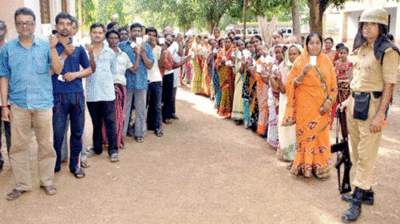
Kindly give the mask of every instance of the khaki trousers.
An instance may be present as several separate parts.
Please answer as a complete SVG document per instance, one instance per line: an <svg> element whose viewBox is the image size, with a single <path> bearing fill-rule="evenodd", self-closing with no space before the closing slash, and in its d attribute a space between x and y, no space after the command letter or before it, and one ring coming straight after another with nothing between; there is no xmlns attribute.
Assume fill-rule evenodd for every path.
<svg viewBox="0 0 400 224"><path fill-rule="evenodd" d="M382 134L382 132L376 133L371 133L369 129L371 121L377 113L381 98L376 99L371 93L370 107L368 112L368 116L367 120L363 121L358 119L354 119L353 115L354 113L354 99L351 95L349 98L349 102L347 112L347 119L348 125L350 146L352 150L352 159L356 169L356 173L355 177L353 181L353 185L360 188L364 190L369 190L371 187L377 155Z"/></svg>
<svg viewBox="0 0 400 224"><path fill-rule="evenodd" d="M15 189L28 191L32 189L30 162L30 144L31 129L33 126L38 145L38 164L40 185L45 186L53 185L55 163L56 159L56 153L53 146L52 109L44 110L27 110L13 104L11 106L12 121L11 124L11 147L9 155L10 157L11 165L16 185Z"/></svg>

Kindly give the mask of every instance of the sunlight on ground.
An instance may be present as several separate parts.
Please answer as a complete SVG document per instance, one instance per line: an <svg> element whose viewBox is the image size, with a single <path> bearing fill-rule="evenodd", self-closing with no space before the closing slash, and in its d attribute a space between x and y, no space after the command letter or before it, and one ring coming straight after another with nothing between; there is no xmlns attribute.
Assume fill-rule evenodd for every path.
<svg viewBox="0 0 400 224"><path fill-rule="evenodd" d="M342 222L339 222L333 221L338 218L336 217L335 217L327 213L325 213L327 212L316 207L314 207L314 216L319 218L320 224L333 224L340 223Z"/></svg>
<svg viewBox="0 0 400 224"><path fill-rule="evenodd" d="M214 101L209 100L211 99L201 95L196 95L190 91L190 86L182 86L178 88L177 93L176 99L178 100L182 100L188 102L192 107L193 108L205 114L211 115L218 118L223 119L223 118L217 115L217 110L212 108L214 108L214 104L213 106Z"/></svg>
<svg viewBox="0 0 400 224"><path fill-rule="evenodd" d="M382 147L380 147L378 153L380 155L387 156L389 157L396 156L398 157L400 153L400 152L395 150ZM394 154L396 155L393 155Z"/></svg>

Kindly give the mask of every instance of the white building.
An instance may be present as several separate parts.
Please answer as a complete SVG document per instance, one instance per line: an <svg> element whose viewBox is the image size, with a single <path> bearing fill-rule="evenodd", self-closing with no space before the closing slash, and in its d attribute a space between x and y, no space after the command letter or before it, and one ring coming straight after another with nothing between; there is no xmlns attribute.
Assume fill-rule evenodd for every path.
<svg viewBox="0 0 400 224"><path fill-rule="evenodd" d="M0 0L0 19L4 20L7 24L8 32L6 39L12 39L18 36L15 28L14 15L16 10L21 7L26 7L31 9L34 11L36 18L36 26L35 35L40 37L44 37L49 34L54 27L55 23L55 18L58 13L63 12L67 12L74 16L75 16L75 0Z"/></svg>
<svg viewBox="0 0 400 224"><path fill-rule="evenodd" d="M324 37L332 37L335 41L335 43L341 42L349 44L353 44L352 43L358 31L358 22L361 15L364 10L372 6L379 6L384 8L388 12L389 16L389 33L393 35L396 40L400 40L400 3L393 0L388 1L386 0L360 0L359 2L355 2L351 1L346 2L343 9L338 9L331 7L327 9L324 15Z"/></svg>

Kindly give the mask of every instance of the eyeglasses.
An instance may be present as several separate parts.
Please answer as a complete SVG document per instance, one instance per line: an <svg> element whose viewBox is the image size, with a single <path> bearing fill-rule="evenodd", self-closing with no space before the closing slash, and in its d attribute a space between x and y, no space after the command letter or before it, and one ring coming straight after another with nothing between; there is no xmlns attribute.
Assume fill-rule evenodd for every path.
<svg viewBox="0 0 400 224"><path fill-rule="evenodd" d="M32 27L36 24L33 22L29 21L27 22L23 23L25 22L17 22L16 25L18 27L23 27L25 25L28 27Z"/></svg>

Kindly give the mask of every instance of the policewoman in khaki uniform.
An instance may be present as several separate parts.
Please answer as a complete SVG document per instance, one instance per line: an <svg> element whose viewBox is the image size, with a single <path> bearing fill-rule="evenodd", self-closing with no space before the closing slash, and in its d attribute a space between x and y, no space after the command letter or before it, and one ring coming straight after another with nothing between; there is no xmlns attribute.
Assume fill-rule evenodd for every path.
<svg viewBox="0 0 400 224"><path fill-rule="evenodd" d="M383 8L375 7L366 10L361 14L360 21L359 30L354 42L354 50L358 49L358 58L355 63L354 67L353 78L350 84L351 92L351 96L343 103L342 108L347 107L347 119L350 139L350 144L353 152L352 156L353 164L355 164L356 172L353 183L355 187L353 195L346 195L342 197L343 200L351 202L350 208L342 215L342 220L347 222L356 221L361 214L361 204L373 205L373 192L371 188L375 165L382 133L382 128L388 106L391 99L394 86L396 82L397 74L397 69L399 65L399 51L396 46L392 44L386 36L388 29L388 14Z"/></svg>

